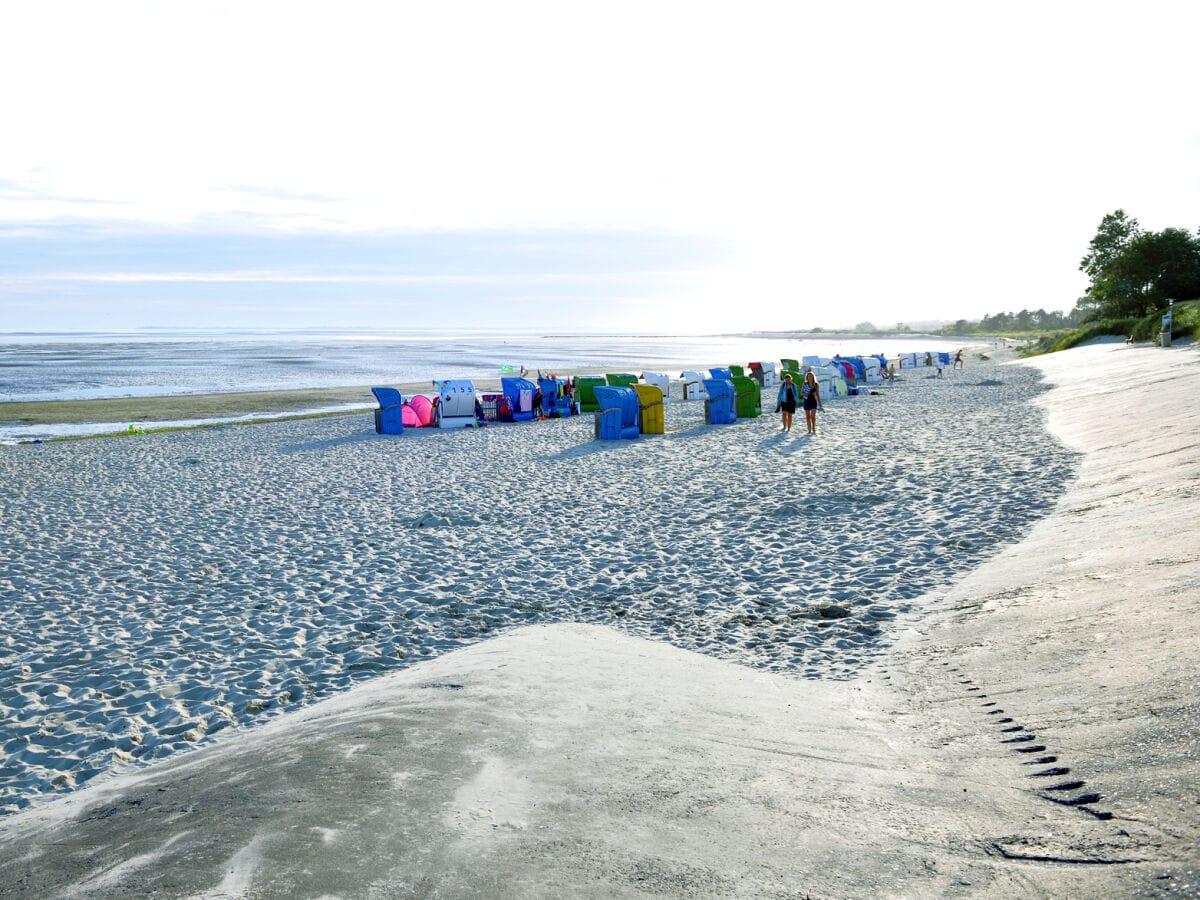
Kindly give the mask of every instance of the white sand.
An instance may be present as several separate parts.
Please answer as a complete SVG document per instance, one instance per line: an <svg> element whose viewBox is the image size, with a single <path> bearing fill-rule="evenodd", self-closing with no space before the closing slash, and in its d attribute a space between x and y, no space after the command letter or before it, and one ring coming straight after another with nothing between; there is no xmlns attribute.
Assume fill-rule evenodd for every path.
<svg viewBox="0 0 1200 900"><path fill-rule="evenodd" d="M972 894L1080 895L1182 887L1196 860L1195 774L1196 352L1104 345L1065 353L1044 363L1060 387L1043 397L1053 425L1085 452L1081 477L1042 523L1075 459L1043 436L1025 398L1038 393L1026 367L971 368L940 381L912 377L886 396L832 404L817 439L778 435L774 417L715 430L699 425L699 405L671 407L672 435L619 446L590 443L590 420L384 439L364 432L360 418L26 449L0 455L6 483L20 484L0 585L34 601L5 610L3 651L22 668L3 694L16 741L13 804L97 766L98 724L117 753L170 750L233 723L329 694L406 656L432 655L503 628L505 636L408 668L231 739L12 816L0 841L0 878L32 896L68 890L109 897L141 892L294 895L610 896ZM559 620L612 624L651 643L594 625L510 626ZM1169 522L1181 543L1158 546L1154 524ZM1029 536L956 582L998 546ZM1151 613L1156 602L1171 604L1171 628ZM1104 487L1115 472L1141 494Z"/></svg>

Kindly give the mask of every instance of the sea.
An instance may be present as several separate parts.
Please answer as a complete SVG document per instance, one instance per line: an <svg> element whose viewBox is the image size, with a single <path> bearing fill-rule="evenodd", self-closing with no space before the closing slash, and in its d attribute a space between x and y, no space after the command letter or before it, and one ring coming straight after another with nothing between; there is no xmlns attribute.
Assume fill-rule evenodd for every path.
<svg viewBox="0 0 1200 900"><path fill-rule="evenodd" d="M962 346L961 340L923 334L872 336L821 333L677 334L593 333L472 329L380 332L376 330L152 330L120 333L76 332L0 333L0 402L105 399L423 383L447 378L481 380L523 371L567 375L584 371L661 372L677 378L682 370L815 355L824 357L952 351ZM4 420L0 410L0 444L111 432L115 423L89 422L39 426ZM371 397L365 396L362 406L315 408L311 412L372 407ZM214 419L156 424L165 426L231 421Z"/></svg>

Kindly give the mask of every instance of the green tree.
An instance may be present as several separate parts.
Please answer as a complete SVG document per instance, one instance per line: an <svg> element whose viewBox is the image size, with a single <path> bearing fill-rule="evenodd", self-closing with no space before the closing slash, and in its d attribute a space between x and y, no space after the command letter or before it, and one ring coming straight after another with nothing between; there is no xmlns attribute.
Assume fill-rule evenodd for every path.
<svg viewBox="0 0 1200 900"><path fill-rule="evenodd" d="M1075 314L1083 321L1148 315L1164 307L1169 299L1191 299L1200 297L1200 234L1194 236L1179 228L1168 228L1160 232L1146 232L1121 209L1105 216L1079 267L1092 279L1086 293L1077 303Z"/></svg>

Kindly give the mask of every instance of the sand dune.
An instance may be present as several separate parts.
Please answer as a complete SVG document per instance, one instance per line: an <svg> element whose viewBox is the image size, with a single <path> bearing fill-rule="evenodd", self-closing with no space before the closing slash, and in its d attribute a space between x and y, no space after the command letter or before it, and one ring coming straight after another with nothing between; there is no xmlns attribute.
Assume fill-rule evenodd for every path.
<svg viewBox="0 0 1200 900"><path fill-rule="evenodd" d="M268 425L193 438L165 434L126 449L16 448L0 460L24 474L17 527L5 533L29 565L4 571L8 586L60 604L39 628L33 608L8 613L11 635L32 631L42 645L4 648L28 669L8 690L6 714L36 720L58 711L71 725L37 737L81 742L23 762L21 796L93 760L95 738L71 698L111 711L132 695L115 735L153 740L173 757L8 816L0 843L0 883L13 895L400 896L1081 896L1195 889L1196 846L1197 352L1094 345L1040 361L1055 389L1040 392L1028 367L1004 366L900 385L894 395L835 406L815 440L778 436L773 419L710 430L690 421L697 407L673 406L672 435L620 448L587 442L585 421L457 435L406 435L399 442L364 434L356 419ZM186 755L173 752L219 723L251 725L263 697L263 713L305 707ZM398 651L437 657L358 684ZM81 617L77 595L111 617L100 630L56 624ZM1034 398L1073 453L1046 439L1030 401ZM183 618L148 614L148 602L187 602ZM45 533L70 511L80 535ZM86 659L62 658L86 634ZM403 617L404 627L355 628ZM95 522L105 501L121 514Z"/></svg>

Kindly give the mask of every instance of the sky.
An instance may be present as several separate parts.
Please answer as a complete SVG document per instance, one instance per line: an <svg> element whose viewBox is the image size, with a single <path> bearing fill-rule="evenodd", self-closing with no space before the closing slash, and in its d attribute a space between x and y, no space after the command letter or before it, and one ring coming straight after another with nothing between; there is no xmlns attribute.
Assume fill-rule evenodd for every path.
<svg viewBox="0 0 1200 900"><path fill-rule="evenodd" d="M397 2L39 2L0 5L0 332L196 327L423 327L453 324L587 330L715 333L951 320L1025 308L1069 310L1088 284L1077 266L1104 214L1121 207L1148 229L1200 227L1200 136L1193 43L1200 30L1200 5L1193 2L845 2Z"/></svg>

